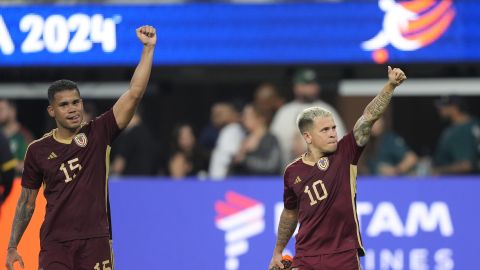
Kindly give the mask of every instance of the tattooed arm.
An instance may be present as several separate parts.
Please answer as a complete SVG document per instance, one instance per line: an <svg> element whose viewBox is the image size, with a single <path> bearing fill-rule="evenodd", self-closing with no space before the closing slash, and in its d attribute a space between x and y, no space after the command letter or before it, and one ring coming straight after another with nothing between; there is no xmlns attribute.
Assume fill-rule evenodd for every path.
<svg viewBox="0 0 480 270"><path fill-rule="evenodd" d="M11 234L8 246L8 250L6 262L6 266L8 270L14 270L13 265L15 261L19 262L22 268L24 267L22 258L17 251L17 247L20 240L24 232L32 217L35 207L35 203L39 190L37 189L22 188L21 194L17 204L15 215L11 231Z"/></svg>
<svg viewBox="0 0 480 270"><path fill-rule="evenodd" d="M284 209L281 214L278 230L276 245L274 250L274 254L270 263L269 269L276 267L280 267L280 269L283 269L283 264L281 263L282 257L282 252L295 231L298 221L298 210L292 210Z"/></svg>
<svg viewBox="0 0 480 270"><path fill-rule="evenodd" d="M388 81L381 91L366 107L364 111L362 116L358 119L355 125L353 130L355 139L358 146L365 146L370 136L372 126L383 114L389 104L394 92L394 89L404 81L406 77L403 71L397 68L392 69L389 65L388 67Z"/></svg>

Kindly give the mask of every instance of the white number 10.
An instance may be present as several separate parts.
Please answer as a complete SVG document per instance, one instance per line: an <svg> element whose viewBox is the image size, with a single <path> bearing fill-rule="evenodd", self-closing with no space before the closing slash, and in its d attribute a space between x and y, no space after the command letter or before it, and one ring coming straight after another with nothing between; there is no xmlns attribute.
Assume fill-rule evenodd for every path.
<svg viewBox="0 0 480 270"><path fill-rule="evenodd" d="M316 180L312 185L312 189L315 196L313 196L312 191L311 192L309 185L305 186L305 188L304 192L308 194L310 201L310 205L312 206L318 203L318 201L320 201L326 199L328 195L328 193L324 184L322 180ZM323 195L320 195L317 187L319 185L321 186L322 194Z"/></svg>

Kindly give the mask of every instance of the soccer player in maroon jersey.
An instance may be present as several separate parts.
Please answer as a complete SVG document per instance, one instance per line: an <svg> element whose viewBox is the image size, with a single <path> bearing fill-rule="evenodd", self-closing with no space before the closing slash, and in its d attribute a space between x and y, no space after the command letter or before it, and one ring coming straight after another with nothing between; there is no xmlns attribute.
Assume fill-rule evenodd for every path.
<svg viewBox="0 0 480 270"><path fill-rule="evenodd" d="M269 269L283 269L282 258L282 252L295 230L298 222L300 226L296 240L296 252L293 262L293 269L306 270L356 270L360 269L359 257L365 255L360 236L359 226L356 211L356 165L361 153L369 138L372 126L384 113L394 93L394 89L406 79L404 72L398 68L392 69L389 65L388 70L388 81L380 92L366 107L362 115L356 123L353 130L338 141L335 124L331 112L319 107L314 107L304 110L297 118L298 127L307 145L307 152L287 166L284 175L284 209L280 218L277 240Z"/></svg>
<svg viewBox="0 0 480 270"><path fill-rule="evenodd" d="M35 202L40 186L44 185L44 195L47 202L45 218L40 233L41 250L39 256L39 269L46 270L113 270L113 257L111 249L111 228L108 198L108 169L110 145L121 130L127 126L144 94L150 75L156 38L156 30L151 26L143 26L135 30L137 37L144 44L141 58L132 77L129 89L121 96L110 110L88 123L83 122L83 105L77 85L70 80L60 80L53 83L48 90L49 105L47 109L49 115L55 119L57 128L46 134L42 138L31 143L27 151L22 179L22 188L12 227L6 262L7 269L12 270L16 260L24 268L23 261L17 250L17 246L34 212Z"/></svg>

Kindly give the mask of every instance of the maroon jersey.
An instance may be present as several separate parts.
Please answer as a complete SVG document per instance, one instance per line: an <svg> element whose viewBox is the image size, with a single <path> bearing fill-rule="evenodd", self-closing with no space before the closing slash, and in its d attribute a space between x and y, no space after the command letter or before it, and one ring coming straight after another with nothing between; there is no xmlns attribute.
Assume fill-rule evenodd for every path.
<svg viewBox="0 0 480 270"><path fill-rule="evenodd" d="M40 238L42 247L49 243L106 236L110 236L110 226L108 208L108 190L107 186L110 145L120 131L118 127L112 109L99 117L82 126L72 141L62 141L56 137L56 129L46 134L42 138L31 143L27 151L24 166L24 171L22 177L22 186L26 188L37 189L44 183L44 195L47 202L45 218L40 231Z"/></svg>
<svg viewBox="0 0 480 270"><path fill-rule="evenodd" d="M352 249L358 249L363 256L363 247L361 241L356 210L356 164L364 147L357 146L352 131L339 141L336 152L322 158L316 163L305 161L302 156L287 166L284 176L284 207L291 210L298 209L298 218L300 225L299 231L296 237L296 256L300 257L336 253Z"/></svg>

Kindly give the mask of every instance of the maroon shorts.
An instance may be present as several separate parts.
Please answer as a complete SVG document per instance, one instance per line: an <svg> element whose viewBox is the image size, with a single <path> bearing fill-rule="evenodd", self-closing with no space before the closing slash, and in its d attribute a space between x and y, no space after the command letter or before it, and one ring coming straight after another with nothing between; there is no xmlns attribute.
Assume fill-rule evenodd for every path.
<svg viewBox="0 0 480 270"><path fill-rule="evenodd" d="M113 270L113 254L111 244L109 237L101 237L97 238L94 238L75 240L45 245L47 246L42 247L39 256L39 270Z"/></svg>
<svg viewBox="0 0 480 270"><path fill-rule="evenodd" d="M317 256L307 257L294 257L293 269L304 270L361 270L358 252L355 248L354 250L348 250L343 252L331 254L326 254Z"/></svg>

